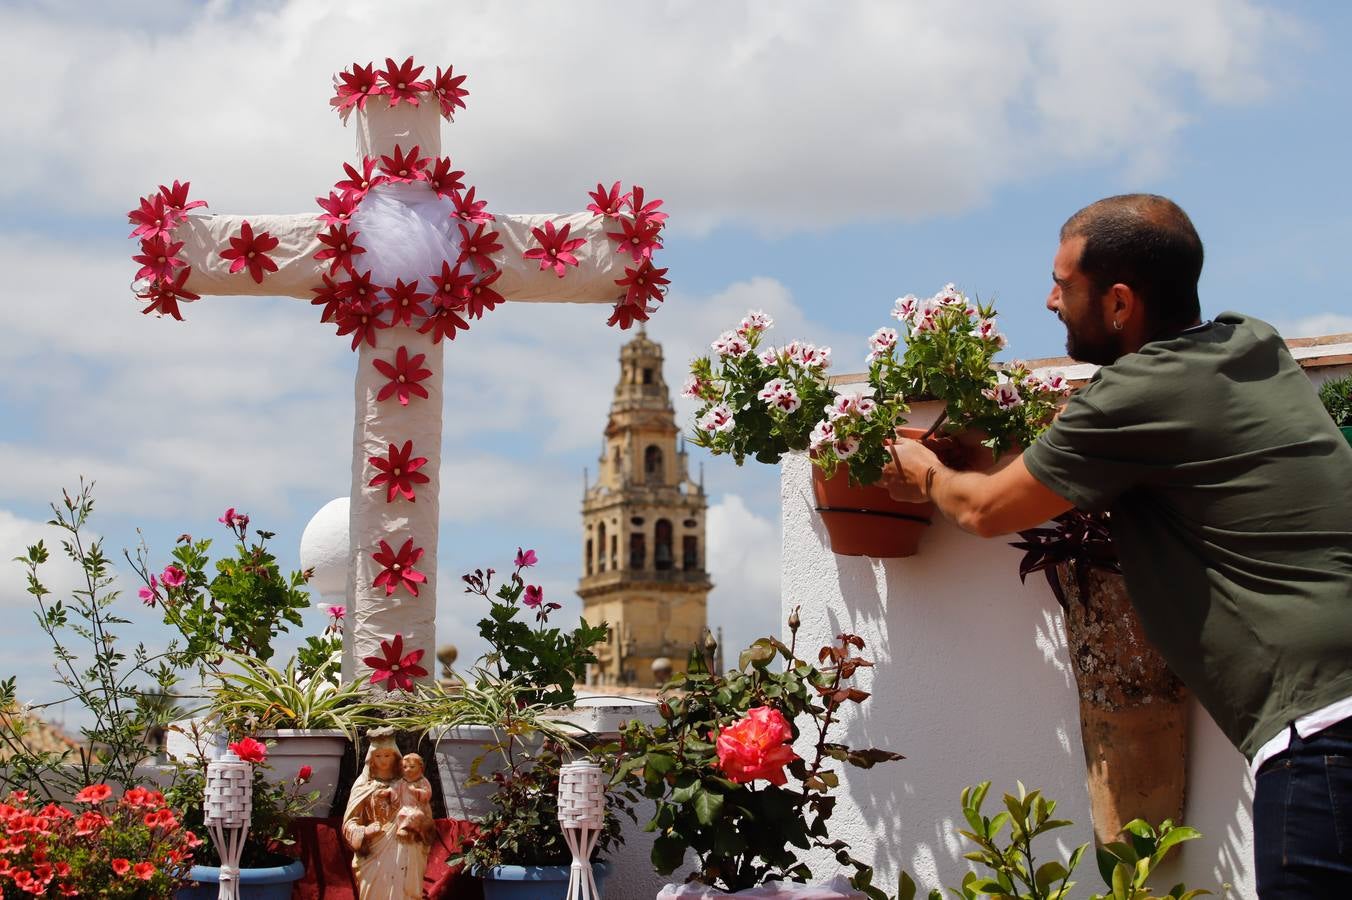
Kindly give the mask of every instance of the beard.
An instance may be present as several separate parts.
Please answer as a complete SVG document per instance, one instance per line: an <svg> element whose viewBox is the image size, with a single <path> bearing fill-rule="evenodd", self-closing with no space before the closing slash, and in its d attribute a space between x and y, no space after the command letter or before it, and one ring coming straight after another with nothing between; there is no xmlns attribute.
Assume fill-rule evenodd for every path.
<svg viewBox="0 0 1352 900"><path fill-rule="evenodd" d="M1121 333L1110 331L1095 319L1075 326L1063 320L1067 330L1066 349L1067 355L1077 361L1102 366L1110 365L1122 355Z"/></svg>

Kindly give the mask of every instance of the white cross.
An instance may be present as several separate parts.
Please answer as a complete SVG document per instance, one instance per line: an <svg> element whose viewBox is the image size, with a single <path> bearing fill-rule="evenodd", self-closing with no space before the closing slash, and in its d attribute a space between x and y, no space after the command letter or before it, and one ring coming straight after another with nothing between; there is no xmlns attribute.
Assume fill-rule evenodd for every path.
<svg viewBox="0 0 1352 900"><path fill-rule="evenodd" d="M365 677L371 672L362 659L383 656L381 643L402 635L404 652L424 650L421 665L431 673L434 663L443 377L442 342L403 325L375 331L374 344L360 342L355 390L348 592L352 640L344 643L344 678ZM191 215L174 228L168 240L184 246L171 254L183 264L169 269L171 277L191 267L182 289L200 295L266 295L314 300L334 262L314 257L326 248L319 236L331 231L316 215ZM497 215L484 232L496 230L501 248L487 255L500 274L492 286L505 300L596 303L624 298L640 262L607 235L627 230L617 208L615 217L589 212L567 214ZM358 171L366 159L379 160L418 147L417 157L440 158L440 116L449 114L443 93L433 93L429 82L414 106L371 91L355 114ZM383 473L370 461L385 458L412 441L410 457L427 459L417 472L427 480L414 486L414 501L371 481ZM570 227L569 238L584 240L573 252L577 262L562 279L541 264L536 232L547 224ZM419 383L428 396L410 395L405 406L394 395L376 399L392 381L374 363L395 364L398 353L423 358L420 368L430 373ZM356 271L398 265L383 257L398 256L418 235L388 229L356 239L364 247L372 237L382 248L352 258ZM248 268L258 255L244 254L243 262L221 256L241 237L246 221L255 236L266 233L279 241L266 255L277 267L256 281ZM406 567L376 560L382 541L396 554L408 541L424 553L412 566L426 580L409 583L399 577ZM426 187L377 188L378 205L392 199L408 208L429 203L436 195ZM430 272L399 272L404 281L421 278L420 291L431 294ZM454 267L461 243L458 228L451 228L448 263ZM164 263L163 254L147 259L144 243L139 261ZM638 303L642 320L650 309L646 295ZM359 232L363 208L359 204L352 227ZM664 216L653 216L653 240ZM382 75L392 95L395 81ZM660 286L654 285L653 299L660 299ZM394 581L393 591L377 581ZM167 311L153 302L149 311ZM523 258L535 248L537 259ZM405 473L387 462L397 476Z"/></svg>

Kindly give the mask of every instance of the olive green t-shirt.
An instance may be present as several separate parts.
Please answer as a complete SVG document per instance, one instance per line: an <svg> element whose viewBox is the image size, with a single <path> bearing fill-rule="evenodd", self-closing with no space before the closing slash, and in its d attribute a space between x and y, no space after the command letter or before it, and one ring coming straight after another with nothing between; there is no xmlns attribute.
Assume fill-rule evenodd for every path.
<svg viewBox="0 0 1352 900"><path fill-rule="evenodd" d="M1226 312L1202 329L1151 343L1107 366L1069 400L1061 416L1022 456L1036 480L1085 511L1110 510L1112 531L1129 592L1149 637L1234 744L1248 757L1294 719L1352 695L1352 450L1323 409L1310 382L1271 325L1239 314Z"/></svg>

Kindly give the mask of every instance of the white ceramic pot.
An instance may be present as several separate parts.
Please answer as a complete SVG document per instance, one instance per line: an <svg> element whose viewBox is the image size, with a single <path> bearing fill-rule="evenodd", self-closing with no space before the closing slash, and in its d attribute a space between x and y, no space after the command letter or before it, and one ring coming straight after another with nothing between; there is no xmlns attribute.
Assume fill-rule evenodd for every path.
<svg viewBox="0 0 1352 900"><path fill-rule="evenodd" d="M279 729L260 733L257 738L273 745L268 750L266 776L272 783L289 783L294 780L302 766L309 765L312 769L311 779L306 786L306 790L318 790L320 794L310 814L322 817L334 814L331 810L337 788L343 755L350 751L351 745L345 733L340 730L315 729L311 730Z"/></svg>
<svg viewBox="0 0 1352 900"><path fill-rule="evenodd" d="M496 789L492 783L470 786L468 782L476 759L483 758L478 770L479 776L486 778L506 767L501 751L493 749L502 740L491 727L470 725L446 728L434 733L438 772L448 819L479 820L491 810L489 799Z"/></svg>

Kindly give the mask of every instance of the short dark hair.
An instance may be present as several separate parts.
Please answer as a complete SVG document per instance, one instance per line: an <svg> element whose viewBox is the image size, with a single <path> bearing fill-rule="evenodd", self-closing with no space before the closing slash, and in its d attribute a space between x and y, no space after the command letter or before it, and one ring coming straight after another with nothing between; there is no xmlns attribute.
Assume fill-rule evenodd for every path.
<svg viewBox="0 0 1352 900"><path fill-rule="evenodd" d="M1150 337L1160 337L1186 327L1200 318L1198 284L1203 264L1203 245L1189 217L1176 203L1162 196L1150 194L1127 194L1104 198L1078 211L1063 224L1060 236L1062 241L1075 237L1086 238L1078 268L1089 278L1099 296L1116 283L1127 284L1143 299Z"/></svg>

